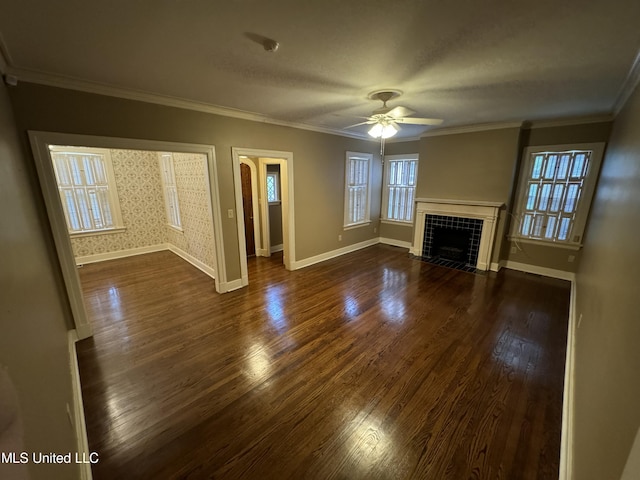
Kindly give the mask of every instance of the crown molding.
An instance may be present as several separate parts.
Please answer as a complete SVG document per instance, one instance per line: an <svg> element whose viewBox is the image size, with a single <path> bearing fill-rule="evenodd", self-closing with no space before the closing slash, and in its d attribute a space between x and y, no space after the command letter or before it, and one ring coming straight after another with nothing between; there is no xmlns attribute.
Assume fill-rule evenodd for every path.
<svg viewBox="0 0 640 480"><path fill-rule="evenodd" d="M371 137L344 131L302 123L283 121L255 113L171 96L124 88L62 76L25 69L9 67L7 73L17 77L20 81L54 87L67 89L143 102L213 114L228 117L275 125L311 131L361 140L374 141Z"/></svg>
<svg viewBox="0 0 640 480"><path fill-rule="evenodd" d="M392 137L384 140L386 144L393 143L399 143L413 141L418 141L420 140L420 136L416 136L412 137Z"/></svg>
<svg viewBox="0 0 640 480"><path fill-rule="evenodd" d="M611 114L604 114L600 115L595 115L579 117L570 117L566 118L524 122L523 129L532 129L567 126L596 123L610 122L614 120L614 116Z"/></svg>
<svg viewBox="0 0 640 480"><path fill-rule="evenodd" d="M613 108L614 116L617 116L623 108L630 97L640 82L640 50L639 50L632 64L625 80L618 94Z"/></svg>
<svg viewBox="0 0 640 480"><path fill-rule="evenodd" d="M422 138L426 138L430 137L455 134L468 133L483 131L496 130L510 128L521 128L524 122L520 121L518 122L514 122L494 123L458 126L436 129L426 132L419 137Z"/></svg>

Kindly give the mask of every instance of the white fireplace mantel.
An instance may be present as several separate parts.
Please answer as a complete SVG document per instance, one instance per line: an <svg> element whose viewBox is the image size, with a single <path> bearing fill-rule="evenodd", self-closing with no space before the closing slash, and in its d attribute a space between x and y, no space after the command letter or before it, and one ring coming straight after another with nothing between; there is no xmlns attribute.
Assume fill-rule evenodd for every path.
<svg viewBox="0 0 640 480"><path fill-rule="evenodd" d="M491 255L495 239L497 220L500 208L505 204L498 202L474 201L447 199L417 198L416 202L414 240L410 251L413 255L422 256L426 214L466 218L481 219L483 222L476 268L485 271L489 269L491 262Z"/></svg>

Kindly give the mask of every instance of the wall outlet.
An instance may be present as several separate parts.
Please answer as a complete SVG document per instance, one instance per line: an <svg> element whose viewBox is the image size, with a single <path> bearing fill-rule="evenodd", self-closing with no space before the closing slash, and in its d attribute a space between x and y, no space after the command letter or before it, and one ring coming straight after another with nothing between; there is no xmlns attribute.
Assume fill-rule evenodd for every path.
<svg viewBox="0 0 640 480"><path fill-rule="evenodd" d="M338 241L342 241L342 235L338 235Z"/></svg>
<svg viewBox="0 0 640 480"><path fill-rule="evenodd" d="M569 255L568 258L568 262L570 262L570 263L575 261L575 255Z"/></svg>
<svg viewBox="0 0 640 480"><path fill-rule="evenodd" d="M512 254L515 254L517 252L517 248L514 246L512 246L510 250L511 255Z"/></svg>
<svg viewBox="0 0 640 480"><path fill-rule="evenodd" d="M228 218L234 218L234 213L233 209L228 209Z"/></svg>

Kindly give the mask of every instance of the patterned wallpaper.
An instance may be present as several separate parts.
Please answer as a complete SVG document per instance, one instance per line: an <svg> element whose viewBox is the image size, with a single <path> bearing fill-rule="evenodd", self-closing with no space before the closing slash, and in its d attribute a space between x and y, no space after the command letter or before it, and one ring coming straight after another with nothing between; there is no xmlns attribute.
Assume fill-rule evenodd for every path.
<svg viewBox="0 0 640 480"><path fill-rule="evenodd" d="M212 268L214 264L214 245L213 230L209 202L209 193L206 180L208 174L206 168L206 156L202 154L173 153L176 182L183 233L179 232L167 226L167 234L169 242Z"/></svg>
<svg viewBox="0 0 640 480"><path fill-rule="evenodd" d="M71 238L74 255L79 257L170 243L213 269L214 263L214 242L206 179L206 156L201 154L173 153L178 198L183 232L179 232L168 226L160 170L158 152L131 150L111 150L111 154L125 232Z"/></svg>
<svg viewBox="0 0 640 480"><path fill-rule="evenodd" d="M71 241L75 256L78 257L167 243L165 204L161 184L159 164L156 152L129 150L111 150L111 154L123 221L126 231L121 233L104 234L91 236L73 237Z"/></svg>

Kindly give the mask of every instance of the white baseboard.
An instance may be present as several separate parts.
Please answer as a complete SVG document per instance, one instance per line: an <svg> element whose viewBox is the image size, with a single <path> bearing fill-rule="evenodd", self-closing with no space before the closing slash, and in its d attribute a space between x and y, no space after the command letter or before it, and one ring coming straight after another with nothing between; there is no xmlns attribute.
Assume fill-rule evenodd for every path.
<svg viewBox="0 0 640 480"><path fill-rule="evenodd" d="M395 246L410 249L412 245L411 242L398 240L389 238L381 237L379 239L379 243Z"/></svg>
<svg viewBox="0 0 640 480"><path fill-rule="evenodd" d="M531 273L554 278L571 281L575 281L575 273L544 267L510 261L506 261L504 266L509 269L516 270L528 273Z"/></svg>
<svg viewBox="0 0 640 480"><path fill-rule="evenodd" d="M267 249L259 248L261 249L256 249L256 256L262 257L266 257L268 256Z"/></svg>
<svg viewBox="0 0 640 480"><path fill-rule="evenodd" d="M560 463L559 470L559 480L573 480L574 417L575 413L574 408L575 366L574 362L575 356L575 339L577 326L576 311L577 293L576 281L574 278L571 283L569 318L565 364L561 437Z"/></svg>
<svg viewBox="0 0 640 480"><path fill-rule="evenodd" d="M215 280L215 270L212 268L183 250L177 247L172 244L167 244L166 246L168 250L179 256Z"/></svg>
<svg viewBox="0 0 640 480"><path fill-rule="evenodd" d="M281 245L272 246L270 247L270 251L272 254L278 252L283 251L283 244L279 244Z"/></svg>
<svg viewBox="0 0 640 480"><path fill-rule="evenodd" d="M158 245L148 246L99 254L84 256L80 256L75 258L76 265L80 265L128 257L148 253L159 252L157 251L167 250L167 244L160 244Z"/></svg>
<svg viewBox="0 0 640 480"><path fill-rule="evenodd" d="M245 283L242 278L230 281L220 285L220 293L224 293L233 291L241 288L248 284L248 281Z"/></svg>
<svg viewBox="0 0 640 480"><path fill-rule="evenodd" d="M90 459L90 451L89 449L81 387L79 369L77 358L76 342L79 340L76 330L72 330L68 332L68 339L69 357L71 373L73 404L73 424L75 431L78 454L84 456L81 458ZM78 463L79 473L80 480L92 480L91 463Z"/></svg>
<svg viewBox="0 0 640 480"><path fill-rule="evenodd" d="M352 252L380 243L378 238L375 238L354 244L335 250L304 259L292 262L291 269L295 270L303 268Z"/></svg>
<svg viewBox="0 0 640 480"><path fill-rule="evenodd" d="M505 266L505 262L502 260L498 261L500 262L491 262L489 269L494 272L499 272L501 268L502 268Z"/></svg>

